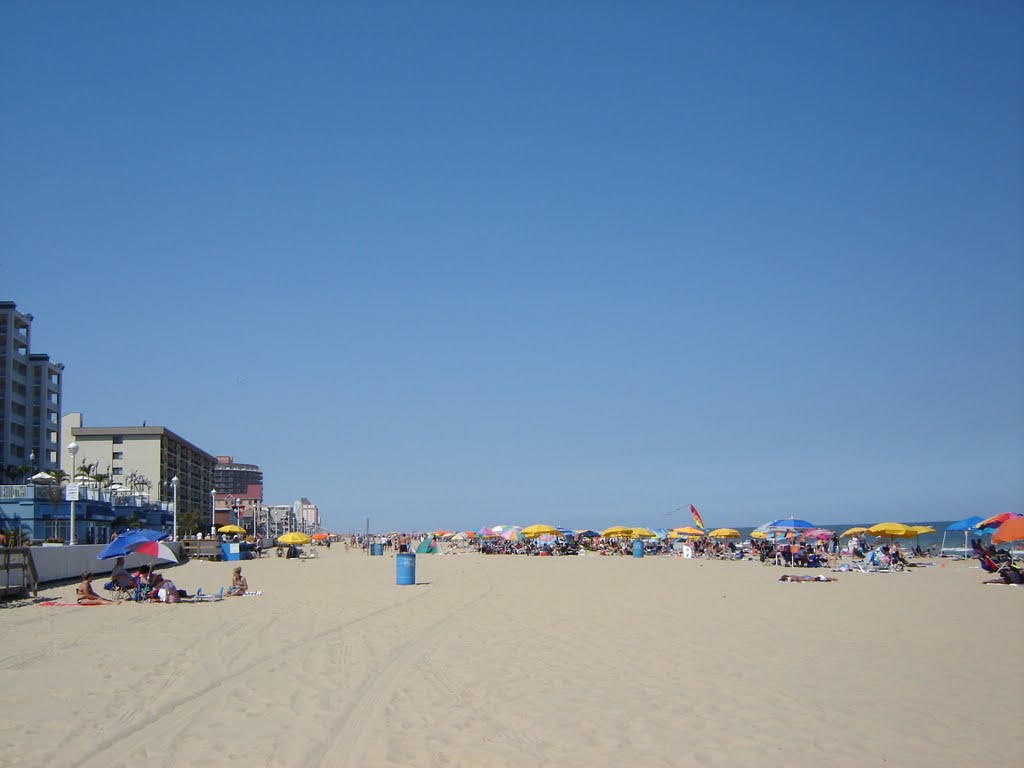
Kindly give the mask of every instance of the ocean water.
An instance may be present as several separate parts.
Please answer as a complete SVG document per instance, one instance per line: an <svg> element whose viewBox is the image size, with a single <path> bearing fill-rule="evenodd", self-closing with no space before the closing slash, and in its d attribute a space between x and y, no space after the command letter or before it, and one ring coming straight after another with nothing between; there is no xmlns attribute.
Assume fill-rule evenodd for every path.
<svg viewBox="0 0 1024 768"><path fill-rule="evenodd" d="M919 543L921 548L927 550L932 546L934 554L938 554L943 541L944 530L955 521L905 521L899 520L907 525L923 525L930 526L935 529L935 533L924 534L916 538L896 540L904 547L915 548ZM875 523L861 523L826 524L817 527L840 533L852 527L869 527ZM964 532L950 532L946 537L945 547L964 547ZM736 528L740 533L744 541L756 527L745 527L743 528ZM846 544L849 539L842 539L842 545Z"/></svg>

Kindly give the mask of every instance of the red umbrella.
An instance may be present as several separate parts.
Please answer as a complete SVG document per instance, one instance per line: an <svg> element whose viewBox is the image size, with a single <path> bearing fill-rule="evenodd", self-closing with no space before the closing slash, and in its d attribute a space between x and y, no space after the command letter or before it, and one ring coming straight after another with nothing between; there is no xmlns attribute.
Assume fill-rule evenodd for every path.
<svg viewBox="0 0 1024 768"><path fill-rule="evenodd" d="M1019 516L1008 519L1002 523L992 536L992 543L1003 543L1020 540L1024 540L1024 516Z"/></svg>
<svg viewBox="0 0 1024 768"><path fill-rule="evenodd" d="M152 541L130 546L130 551L135 553L147 555L153 557L158 560L163 560L178 563L178 559L174 552L162 541Z"/></svg>

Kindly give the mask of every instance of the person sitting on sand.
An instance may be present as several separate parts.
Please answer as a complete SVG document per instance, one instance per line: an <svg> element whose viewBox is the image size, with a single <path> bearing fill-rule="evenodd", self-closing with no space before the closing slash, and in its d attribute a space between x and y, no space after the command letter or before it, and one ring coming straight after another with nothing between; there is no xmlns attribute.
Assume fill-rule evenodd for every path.
<svg viewBox="0 0 1024 768"><path fill-rule="evenodd" d="M779 579L780 582L790 582L794 583L811 582L832 582L837 581L837 578L820 575L815 576L805 575L800 576L796 575L784 574Z"/></svg>
<svg viewBox="0 0 1024 768"><path fill-rule="evenodd" d="M112 600L99 596L94 590L91 584L93 577L91 573L86 572L82 574L82 581L76 588L77 604L85 606L99 606L117 604L121 601Z"/></svg>
<svg viewBox="0 0 1024 768"><path fill-rule="evenodd" d="M242 567L235 567L233 571L232 584L230 588L225 593L225 597L230 596L244 596L248 589L247 579L242 574Z"/></svg>

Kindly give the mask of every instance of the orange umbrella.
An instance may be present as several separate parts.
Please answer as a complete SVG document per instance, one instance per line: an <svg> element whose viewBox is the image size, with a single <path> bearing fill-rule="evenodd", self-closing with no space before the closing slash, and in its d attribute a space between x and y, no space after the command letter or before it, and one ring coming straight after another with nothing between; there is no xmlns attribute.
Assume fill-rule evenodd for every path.
<svg viewBox="0 0 1024 768"><path fill-rule="evenodd" d="M312 539L317 540L325 540L329 538L329 534L325 533L317 533L312 536Z"/></svg>
<svg viewBox="0 0 1024 768"><path fill-rule="evenodd" d="M1009 519L1005 521L993 535L991 541L994 543L1003 543L1020 540L1024 540L1024 516Z"/></svg>

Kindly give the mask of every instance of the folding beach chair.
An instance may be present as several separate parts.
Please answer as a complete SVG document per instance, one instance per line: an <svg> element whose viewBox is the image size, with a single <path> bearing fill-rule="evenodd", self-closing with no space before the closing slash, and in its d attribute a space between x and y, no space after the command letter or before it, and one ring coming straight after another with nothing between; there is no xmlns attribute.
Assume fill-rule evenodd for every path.
<svg viewBox="0 0 1024 768"><path fill-rule="evenodd" d="M224 587L220 588L217 593L213 594L203 593L202 588L198 587L195 595L192 600L192 602L213 602L223 600Z"/></svg>

